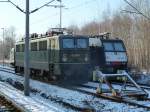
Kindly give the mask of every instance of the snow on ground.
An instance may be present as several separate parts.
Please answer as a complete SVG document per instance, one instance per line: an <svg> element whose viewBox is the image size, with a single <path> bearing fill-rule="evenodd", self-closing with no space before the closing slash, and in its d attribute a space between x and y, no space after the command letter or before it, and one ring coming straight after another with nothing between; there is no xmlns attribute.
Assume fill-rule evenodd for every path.
<svg viewBox="0 0 150 112"><path fill-rule="evenodd" d="M0 67L5 68L10 70L14 70L15 69L8 66L4 65L5 66L1 65L0 66Z"/></svg>
<svg viewBox="0 0 150 112"><path fill-rule="evenodd" d="M75 106L93 108L97 111L110 112L142 112L146 111L142 108L138 108L133 106L129 106L125 104L121 103L112 102L107 100L105 100L91 96L91 95L84 94L79 92L67 89L53 85L51 85L37 81L33 80L30 80L30 84L31 88L36 90L40 92L36 93L32 93L31 96L38 100L39 100L39 98L44 101L45 99L50 105L54 105L53 104L58 106L58 108L64 108L57 102L58 103L54 103L49 99L46 100L47 96L53 98L51 99L56 99L60 101L67 102L67 103L75 105ZM17 81L18 82L23 83L24 80L23 77L14 75L12 74L0 71L0 79L4 81L5 79L5 81L11 78L13 81ZM65 110L63 111L69 111L67 110L63 109ZM44 96L46 97L43 97Z"/></svg>
<svg viewBox="0 0 150 112"><path fill-rule="evenodd" d="M83 85L88 86L97 87L100 85L97 83L93 82L89 82ZM148 101L138 101L138 102L135 100L131 100L141 104L145 105L150 106L150 102ZM126 89L129 90L134 90L138 91L140 90L134 87L127 86ZM113 84L113 87L118 90L121 91L121 85L119 85ZM82 87L79 89L85 90L90 92L94 92L93 91L92 89L89 89ZM102 86L102 88L109 89L108 85L107 85L103 83ZM150 90L148 91L149 90L146 91L149 95L150 98ZM112 93L108 93L106 94L110 94Z"/></svg>
<svg viewBox="0 0 150 112"><path fill-rule="evenodd" d="M137 82L141 84L145 84L150 85L150 75L146 74L148 75L141 74L141 76L140 74L137 80Z"/></svg>
<svg viewBox="0 0 150 112"><path fill-rule="evenodd" d="M53 106L51 106L47 104L46 104L43 102L35 100L31 97L24 96L23 93L14 88L7 84L2 82L0 82L0 92L3 96L4 95L10 100L14 102L15 102L15 104L22 108L24 111L39 112L60 112L62 111L57 108Z"/></svg>

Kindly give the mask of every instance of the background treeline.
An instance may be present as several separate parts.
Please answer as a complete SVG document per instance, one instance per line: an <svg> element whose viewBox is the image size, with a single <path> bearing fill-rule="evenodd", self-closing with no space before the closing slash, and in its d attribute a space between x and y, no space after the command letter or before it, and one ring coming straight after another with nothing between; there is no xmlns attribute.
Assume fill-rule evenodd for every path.
<svg viewBox="0 0 150 112"><path fill-rule="evenodd" d="M128 4L127 3L123 4L124 7L119 8L117 11L112 13L109 9L109 7L103 14L103 20L101 21L93 21L86 24L80 28L79 26L73 25L69 26L69 29L73 31L76 34L81 34L92 35L101 33L106 32L111 32L111 38L119 38L123 39L127 49L129 60L129 66L131 67L135 67L138 69L147 69L149 72L150 68L150 18L150 0L128 0L135 8L132 7Z"/></svg>

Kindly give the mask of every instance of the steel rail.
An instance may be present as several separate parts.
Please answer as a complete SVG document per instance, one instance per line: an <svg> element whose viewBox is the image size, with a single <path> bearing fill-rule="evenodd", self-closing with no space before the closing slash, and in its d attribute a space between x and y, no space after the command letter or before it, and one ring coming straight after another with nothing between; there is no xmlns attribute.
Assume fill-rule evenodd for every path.
<svg viewBox="0 0 150 112"><path fill-rule="evenodd" d="M117 97L112 96L104 94L99 94L91 92L76 88L74 88L74 90L87 94L92 95L98 98L101 98L113 101L115 102L128 104L134 106L136 106L148 109L149 110L150 110L150 106L145 105L137 103L133 101L128 99L124 99ZM143 99L149 101L150 101L150 99Z"/></svg>
<svg viewBox="0 0 150 112"><path fill-rule="evenodd" d="M5 112L22 112L15 104L7 100L4 96L0 95L0 104L1 106L5 106L6 107L1 109L0 107L0 111Z"/></svg>

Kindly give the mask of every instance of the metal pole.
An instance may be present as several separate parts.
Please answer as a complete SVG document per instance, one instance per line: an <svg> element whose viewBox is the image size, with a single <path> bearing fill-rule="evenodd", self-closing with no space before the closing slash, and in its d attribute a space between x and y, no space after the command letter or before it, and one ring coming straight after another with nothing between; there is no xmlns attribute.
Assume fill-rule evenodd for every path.
<svg viewBox="0 0 150 112"><path fill-rule="evenodd" d="M24 78L25 76L24 85L24 94L25 96L29 96L30 94L29 79L30 75L29 77L29 0L26 0L26 29L25 34L26 32L25 43L25 48L24 57L25 55L24 62Z"/></svg>

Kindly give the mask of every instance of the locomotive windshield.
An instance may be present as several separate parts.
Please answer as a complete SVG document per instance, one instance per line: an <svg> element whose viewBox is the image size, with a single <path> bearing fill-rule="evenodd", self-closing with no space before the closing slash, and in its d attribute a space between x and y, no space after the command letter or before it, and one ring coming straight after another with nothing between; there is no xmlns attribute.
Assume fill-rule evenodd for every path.
<svg viewBox="0 0 150 112"><path fill-rule="evenodd" d="M115 51L125 51L124 47L123 47L122 43L117 42L115 43L114 44Z"/></svg>
<svg viewBox="0 0 150 112"><path fill-rule="evenodd" d="M69 37L71 36L62 38L62 45L61 54L62 52L61 57L61 61L65 63L87 63L89 60L88 52L89 53L88 49L88 47L89 49L88 44L89 46L88 41L89 43L88 38L82 37L76 36L78 37Z"/></svg>
<svg viewBox="0 0 150 112"><path fill-rule="evenodd" d="M104 50L107 51L125 51L125 49L122 43L120 42L105 42L103 43L104 47Z"/></svg>
<svg viewBox="0 0 150 112"><path fill-rule="evenodd" d="M64 39L63 40L63 48L88 48L88 43L87 39L83 39L79 38L75 39L71 38L72 39L66 38Z"/></svg>
<svg viewBox="0 0 150 112"><path fill-rule="evenodd" d="M77 39L77 48L87 48L87 43L86 39Z"/></svg>
<svg viewBox="0 0 150 112"><path fill-rule="evenodd" d="M103 43L105 51L113 51L114 50L113 45L113 44L109 42L104 42L106 43Z"/></svg>
<svg viewBox="0 0 150 112"><path fill-rule="evenodd" d="M63 39L63 48L74 48L75 47L74 43L74 39Z"/></svg>

